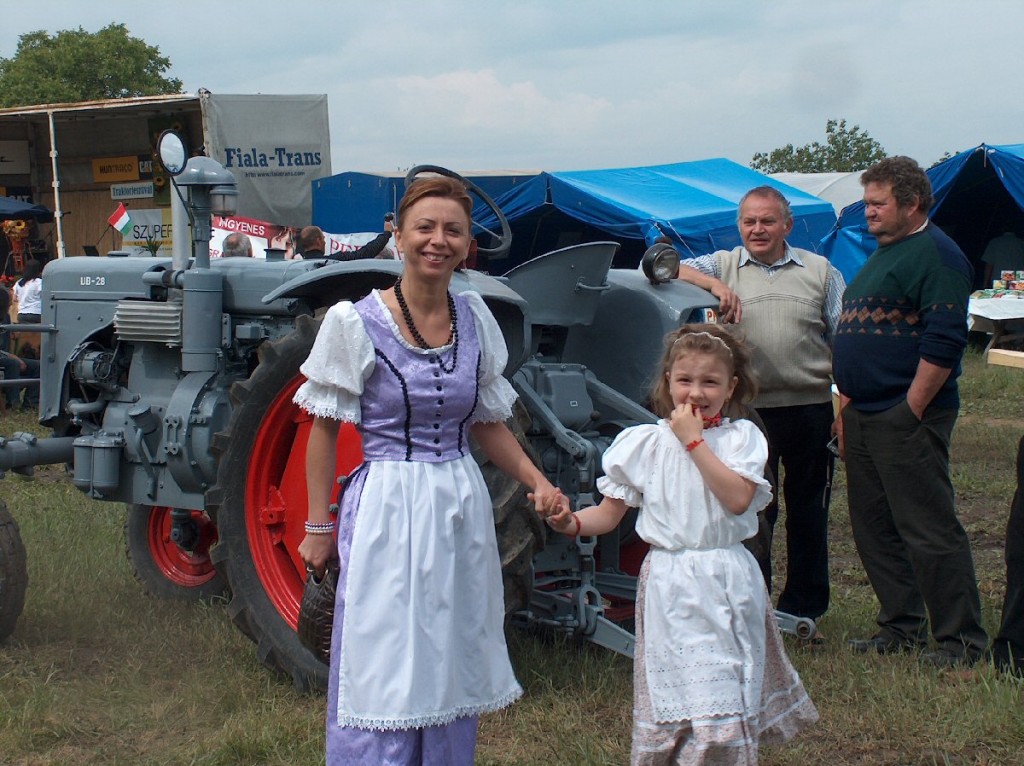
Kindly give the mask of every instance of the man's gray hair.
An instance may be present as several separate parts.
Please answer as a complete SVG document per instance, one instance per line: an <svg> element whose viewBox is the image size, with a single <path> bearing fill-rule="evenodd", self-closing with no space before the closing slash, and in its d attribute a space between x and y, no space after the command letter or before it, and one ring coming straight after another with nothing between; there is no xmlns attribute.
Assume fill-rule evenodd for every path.
<svg viewBox="0 0 1024 766"><path fill-rule="evenodd" d="M737 211L737 224L740 220L740 209L749 197L769 198L777 202L782 212L785 224L791 222L793 217L790 204L785 196L777 189L769 185L763 185L754 188L745 193L741 199Z"/></svg>
<svg viewBox="0 0 1024 766"><path fill-rule="evenodd" d="M223 248L222 257L252 257L252 247L249 239L246 234L236 232L226 236L223 242Z"/></svg>

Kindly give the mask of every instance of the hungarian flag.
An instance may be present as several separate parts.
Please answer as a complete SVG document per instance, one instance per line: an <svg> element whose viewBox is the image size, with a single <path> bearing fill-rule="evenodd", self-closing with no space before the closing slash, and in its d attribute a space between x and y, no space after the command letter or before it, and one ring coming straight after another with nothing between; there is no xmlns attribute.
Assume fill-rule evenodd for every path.
<svg viewBox="0 0 1024 766"><path fill-rule="evenodd" d="M123 204L120 202L117 209L108 219L109 224L123 235L127 234L131 227L131 220L127 210Z"/></svg>

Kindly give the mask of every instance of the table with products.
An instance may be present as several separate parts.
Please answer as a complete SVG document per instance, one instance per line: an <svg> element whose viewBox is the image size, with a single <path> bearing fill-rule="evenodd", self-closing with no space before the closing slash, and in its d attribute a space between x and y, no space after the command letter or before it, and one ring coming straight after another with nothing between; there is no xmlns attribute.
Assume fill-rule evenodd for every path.
<svg viewBox="0 0 1024 766"><path fill-rule="evenodd" d="M970 296L968 310L968 330L992 333L985 351L1024 340L1024 290L994 289L977 290ZM1012 323L1022 323L1015 327Z"/></svg>

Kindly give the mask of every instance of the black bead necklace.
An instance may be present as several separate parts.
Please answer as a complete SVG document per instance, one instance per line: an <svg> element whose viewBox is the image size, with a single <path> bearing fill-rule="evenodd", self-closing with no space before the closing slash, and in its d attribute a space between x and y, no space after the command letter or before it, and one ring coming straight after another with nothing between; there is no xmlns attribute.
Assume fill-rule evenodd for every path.
<svg viewBox="0 0 1024 766"><path fill-rule="evenodd" d="M446 366L437 354L435 356L442 371L448 374L454 371L457 364L458 350L458 329L456 308L454 300L449 291L447 298L450 320L450 334L446 344L452 346L452 357L450 365ZM395 296L405 322L411 334L419 347L426 350L432 350L431 346L427 343L418 330L415 324L401 288L401 277L399 277L394 286Z"/></svg>

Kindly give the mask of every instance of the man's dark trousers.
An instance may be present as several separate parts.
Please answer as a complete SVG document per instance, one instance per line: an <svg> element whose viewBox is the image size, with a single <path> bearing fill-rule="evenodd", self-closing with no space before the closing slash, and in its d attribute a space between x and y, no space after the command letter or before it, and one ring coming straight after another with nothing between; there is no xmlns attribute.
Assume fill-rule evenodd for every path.
<svg viewBox="0 0 1024 766"><path fill-rule="evenodd" d="M833 465L831 455L826 447L831 435L833 412L831 402L816 404L757 409L765 425L769 444L768 466L780 484L779 492L785 500L787 553L787 580L777 602L777 609L794 615L816 619L827 611L830 602L827 541L828 523L828 507ZM777 497L765 510L765 517L773 529L779 514ZM764 572L766 581L770 585L770 572ZM783 469L781 480L779 470L780 461Z"/></svg>
<svg viewBox="0 0 1024 766"><path fill-rule="evenodd" d="M844 438L850 517L857 550L880 605L877 621L884 639L923 643L927 637L926 608L933 637L940 646L961 654L964 650L980 653L987 648L987 637L981 625L980 602L969 540L955 512L954 492L949 475L949 447L957 410L929 407L920 422L905 400L885 411L861 412L848 405L843 412Z"/></svg>

